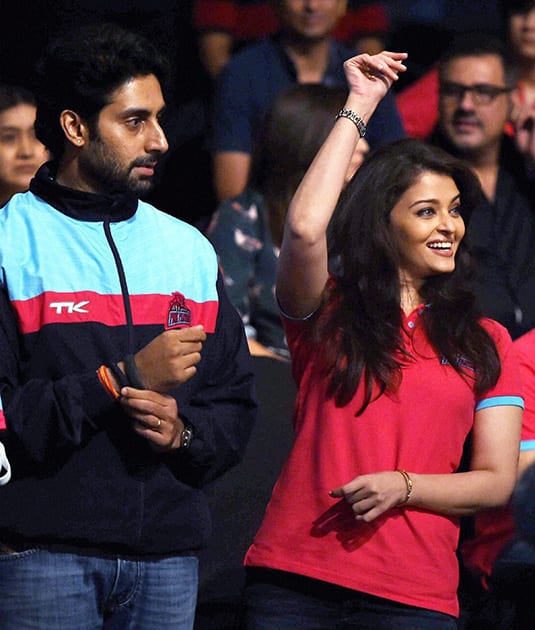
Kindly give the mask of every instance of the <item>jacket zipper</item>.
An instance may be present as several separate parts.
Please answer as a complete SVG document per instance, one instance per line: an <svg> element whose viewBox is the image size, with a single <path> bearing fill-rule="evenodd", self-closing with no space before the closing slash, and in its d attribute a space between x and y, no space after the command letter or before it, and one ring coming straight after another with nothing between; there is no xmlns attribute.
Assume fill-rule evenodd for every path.
<svg viewBox="0 0 535 630"><path fill-rule="evenodd" d="M125 272L118 250L111 234L110 219L106 218L104 221L104 231L109 245L113 255L120 282L121 290L126 317L127 331L127 345L128 349L127 354L134 354L135 350L134 343L132 310Z"/></svg>

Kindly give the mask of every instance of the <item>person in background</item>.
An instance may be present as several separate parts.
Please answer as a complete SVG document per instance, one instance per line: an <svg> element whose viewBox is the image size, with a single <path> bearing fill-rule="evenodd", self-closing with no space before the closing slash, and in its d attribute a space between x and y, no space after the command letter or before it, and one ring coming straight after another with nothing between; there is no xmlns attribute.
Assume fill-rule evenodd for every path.
<svg viewBox="0 0 535 630"><path fill-rule="evenodd" d="M230 300L242 316L252 354L288 359L289 356L275 295L276 266L280 249L287 208L302 178L332 127L334 118L345 102L347 91L343 88L332 88L319 84L297 84L282 92L275 100L265 122L264 128L252 159L252 168L249 186L241 195L224 201L217 210L207 231L207 235L212 242L218 255ZM357 148L348 178L356 171L369 147L363 139Z"/></svg>
<svg viewBox="0 0 535 630"><path fill-rule="evenodd" d="M525 159L515 145L514 140L504 132L513 107L512 94L516 81L516 68L509 58L507 48L501 41L485 36L470 35L456 40L443 56L439 65L440 101L440 113L438 125L430 141L466 162L481 182L483 195L470 220L467 238L476 261L476 276L475 289L484 314L495 319L507 327L513 339L535 327L535 182L527 172Z"/></svg>
<svg viewBox="0 0 535 630"><path fill-rule="evenodd" d="M486 511L474 517L473 535L462 543L460 551L463 564L471 579L467 581L464 587L465 597L462 609L460 630L477 630L484 628L491 630L505 630L511 628L520 630L520 626L511 624L511 593L506 594L496 587L493 568L500 554L506 553L506 548L513 538L515 530L515 523L511 503L503 509ZM518 478L520 479L529 467L535 463L535 328L515 340L514 345L518 357L524 403L524 408L518 466ZM527 586L520 581L513 588L523 591ZM530 599L534 593L530 588ZM505 577L501 574L500 581Z"/></svg>
<svg viewBox="0 0 535 630"><path fill-rule="evenodd" d="M533 123L535 107L535 47L533 43L535 30L535 0L507 0L499 3L504 24L503 40L507 42L509 52L515 62L517 71L516 84L512 94L514 107L510 112L511 124L506 125L506 132L515 138L518 147L523 153L529 167L532 168L535 160L535 136ZM438 68L435 63L432 68L396 94L396 103L406 131L409 136L425 139L431 135L439 117L439 85Z"/></svg>
<svg viewBox="0 0 535 630"><path fill-rule="evenodd" d="M35 175L37 170L49 157L47 150L41 142L36 138L34 127L36 108L35 99L32 93L26 88L19 86L0 84L0 206L2 206L16 193L28 190L31 178Z"/></svg>
<svg viewBox="0 0 535 630"><path fill-rule="evenodd" d="M535 175L535 0L510 0L504 4L507 17L507 37L510 48L515 58L518 70L518 80L513 96L514 107L511 117L513 125L513 131L517 145L526 160L528 168L533 178Z"/></svg>
<svg viewBox="0 0 535 630"><path fill-rule="evenodd" d="M225 294L212 244L196 229L140 200L151 189L158 163L169 146L161 125L169 66L152 42L112 23L91 23L66 29L49 42L36 69L36 136L50 149L53 159L41 166L26 193L14 195L0 212L0 435L11 470L11 480L1 452L0 503L0 625L4 628L40 627L50 630L102 628L192 629L199 581L197 551L209 541L211 523L207 499L201 487L240 461L256 415L254 375L241 320Z"/></svg>
<svg viewBox="0 0 535 630"><path fill-rule="evenodd" d="M278 33L243 49L228 62L218 78L213 101L210 147L213 158L213 170L214 184L219 201L241 194L248 183L252 156L265 117L278 93L297 83L319 83L334 87L348 87L342 68L344 60L354 55L355 51L337 42L332 35L334 28L346 11L347 0L326 0L322 2L310 2L306 0L272 0L281 26ZM370 124L367 139L372 149L405 136L393 97L390 92L379 106Z"/></svg>
<svg viewBox="0 0 535 630"><path fill-rule="evenodd" d="M198 35L199 55L210 77L214 80L233 54L245 46L265 36L274 34L280 26L272 0L201 0L195 0L193 7L193 26ZM342 17L333 31L333 38L361 52L375 53L385 48L389 27L388 15L381 2L363 2L356 0L349 0L347 12Z"/></svg>
<svg viewBox="0 0 535 630"><path fill-rule="evenodd" d="M493 590L510 604L510 613L507 619L508 625L501 625L498 630L531 630L533 623L533 594L535 586L535 480L535 464L531 464L518 480L511 502L512 511L515 528L513 536L500 553L493 567L491 586Z"/></svg>
<svg viewBox="0 0 535 630"><path fill-rule="evenodd" d="M348 184L345 178L357 145L376 106L405 67L405 53L384 52L376 56L358 55L343 64L350 88L344 109L294 195L288 212L277 274L277 292L298 390L294 412L295 440L245 562L249 574L244 594L244 613L246 630L332 628L427 629L456 628L458 568L456 553L460 516L507 503L516 478L522 406L518 367L510 336L501 324L481 317L468 283L470 259L464 244L465 223L481 192L477 178L463 162L419 140L404 139L372 151ZM472 430L474 438L469 471L458 472L466 437ZM336 270L331 270L329 255L337 258Z"/></svg>

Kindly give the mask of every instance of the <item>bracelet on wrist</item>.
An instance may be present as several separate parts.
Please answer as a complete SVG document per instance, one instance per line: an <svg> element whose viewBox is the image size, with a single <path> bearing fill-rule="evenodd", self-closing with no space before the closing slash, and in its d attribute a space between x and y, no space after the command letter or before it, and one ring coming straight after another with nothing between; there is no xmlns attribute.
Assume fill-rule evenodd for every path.
<svg viewBox="0 0 535 630"><path fill-rule="evenodd" d="M116 379L119 384L120 388L128 386L128 380L125 374L118 364L111 363L108 367Z"/></svg>
<svg viewBox="0 0 535 630"><path fill-rule="evenodd" d="M412 494L413 488L413 484L412 480L409 475L405 470L399 469L395 471L402 475L404 479L406 486L406 494L405 499L397 505L406 505L410 499Z"/></svg>
<svg viewBox="0 0 535 630"><path fill-rule="evenodd" d="M119 399L120 395L114 387L110 379L105 365L101 365L97 370L97 375L101 384L108 394L114 399Z"/></svg>
<svg viewBox="0 0 535 630"><path fill-rule="evenodd" d="M347 118L353 122L357 128L360 136L362 139L366 135L367 129L366 125L360 116L357 115L352 109L342 108L335 118L335 122L341 118Z"/></svg>

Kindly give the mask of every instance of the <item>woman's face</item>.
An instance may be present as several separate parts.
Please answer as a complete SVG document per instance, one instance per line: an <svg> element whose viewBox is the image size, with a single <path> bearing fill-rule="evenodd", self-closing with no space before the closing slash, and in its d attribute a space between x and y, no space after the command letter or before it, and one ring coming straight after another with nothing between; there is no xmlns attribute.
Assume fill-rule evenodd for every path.
<svg viewBox="0 0 535 630"><path fill-rule="evenodd" d="M4 201L14 193L27 190L31 179L40 165L48 159L48 153L42 143L35 137L34 126L36 111L35 107L29 104L20 104L0 112L0 195Z"/></svg>
<svg viewBox="0 0 535 630"><path fill-rule="evenodd" d="M535 62L535 2L531 8L523 12L513 13L508 17L509 39L513 49L521 58Z"/></svg>
<svg viewBox="0 0 535 630"><path fill-rule="evenodd" d="M390 213L390 231L398 248L400 264L400 276L404 282L409 282L418 290L427 278L434 275L453 272L455 265L455 255L465 232L465 225L460 213L460 193L454 180L449 176L432 172L425 172L402 195Z"/></svg>

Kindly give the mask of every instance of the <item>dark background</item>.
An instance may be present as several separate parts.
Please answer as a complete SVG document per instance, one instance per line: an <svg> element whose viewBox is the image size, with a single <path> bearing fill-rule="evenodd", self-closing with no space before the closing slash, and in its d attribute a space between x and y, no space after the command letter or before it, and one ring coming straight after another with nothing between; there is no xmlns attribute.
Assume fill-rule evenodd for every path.
<svg viewBox="0 0 535 630"><path fill-rule="evenodd" d="M215 199L211 183L210 161L205 142L210 83L197 55L196 36L191 26L192 0L23 0L11 2L0 0L2 17L0 21L0 82L22 85L31 89L33 68L49 40L71 25L92 21L110 20L137 31L151 39L169 59L172 73L171 89L166 95L171 114L169 123L165 128L170 146L154 190L146 199L161 209L191 223L204 225L214 209Z"/></svg>

